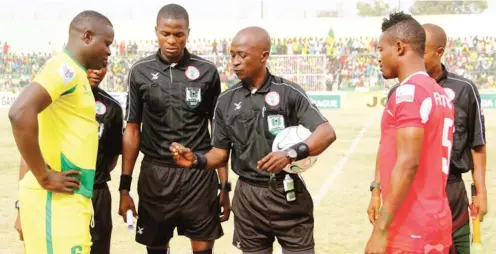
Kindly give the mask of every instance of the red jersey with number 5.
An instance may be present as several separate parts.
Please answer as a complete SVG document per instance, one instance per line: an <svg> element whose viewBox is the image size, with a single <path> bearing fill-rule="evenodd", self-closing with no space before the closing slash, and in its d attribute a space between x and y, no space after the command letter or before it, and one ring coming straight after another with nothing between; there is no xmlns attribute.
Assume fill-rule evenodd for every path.
<svg viewBox="0 0 496 254"><path fill-rule="evenodd" d="M396 163L396 131L401 128L411 127L424 128L424 134L419 164L415 178L404 201L397 212L388 231L388 246L415 252L428 253L432 250L442 250L434 253L446 253L451 243L451 234L452 222L450 209L445 189L447 182L450 155L454 129L454 106L442 88L424 72L417 72L405 79L391 96L384 110L381 125L381 138L379 152L380 177L383 200L387 198L391 191L389 185L391 175Z"/></svg>

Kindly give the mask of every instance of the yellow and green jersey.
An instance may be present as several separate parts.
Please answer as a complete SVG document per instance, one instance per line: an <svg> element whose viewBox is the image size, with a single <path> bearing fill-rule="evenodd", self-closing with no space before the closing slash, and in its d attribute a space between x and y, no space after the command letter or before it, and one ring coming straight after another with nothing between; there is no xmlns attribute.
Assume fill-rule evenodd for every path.
<svg viewBox="0 0 496 254"><path fill-rule="evenodd" d="M81 182L80 189L74 192L92 198L98 145L98 124L96 120L96 109L95 102L85 69L71 57L70 53L66 51L50 58L36 75L33 81L44 87L52 99L52 103L38 115L39 125L39 139L42 155L51 169L57 171L78 170L81 174L79 178ZM26 188L42 189L30 170L21 181L20 186Z"/></svg>

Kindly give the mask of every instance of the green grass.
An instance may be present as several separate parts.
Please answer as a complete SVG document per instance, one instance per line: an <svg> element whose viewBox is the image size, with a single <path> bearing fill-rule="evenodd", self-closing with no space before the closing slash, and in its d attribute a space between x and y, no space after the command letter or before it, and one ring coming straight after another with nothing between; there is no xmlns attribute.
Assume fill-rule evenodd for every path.
<svg viewBox="0 0 496 254"><path fill-rule="evenodd" d="M368 205L370 194L368 187L373 177L374 166L379 137L379 131L380 109L365 109L323 111L336 130L338 138L336 142L320 156L315 166L303 175L308 188L314 198L318 196L323 185L342 159L348 152L355 139L369 119L373 119L371 126L363 135L357 144L355 152L351 154L339 173L329 187L328 192L321 198L319 207L315 207L315 231L316 253L336 253L340 254L355 253L363 253L367 241L370 235L372 228L367 218L366 210ZM5 108L0 113L0 134L3 138L0 144L0 160L3 166L0 170L4 183L0 187L0 201L2 205L0 209L0 254L15 253L22 253L22 245L13 226L17 213L14 207L14 202L17 198L17 185L19 156L11 132ZM496 175L491 167L496 163L495 155L496 111L486 110L486 121L488 161L487 182L489 197L489 212L481 226L482 234L482 242L486 250L496 250L496 210L493 206L496 202ZM120 160L119 164L112 173L112 180L110 186L113 197L112 213L114 226L113 231L111 253L127 253L131 254L146 253L145 248L134 241L134 233L127 231L126 226L122 219L117 213L119 198L117 189L120 172ZM215 253L241 253L231 245L233 228L233 217L231 213L231 219L223 224L225 236L215 243ZM171 253L191 253L189 249L189 242L187 238L175 236L171 242ZM135 168L132 195L137 205L138 197L135 191L141 155ZM466 185L472 183L470 175L465 175ZM236 177L231 170L230 175L231 180L235 181ZM276 250L279 245L275 244Z"/></svg>

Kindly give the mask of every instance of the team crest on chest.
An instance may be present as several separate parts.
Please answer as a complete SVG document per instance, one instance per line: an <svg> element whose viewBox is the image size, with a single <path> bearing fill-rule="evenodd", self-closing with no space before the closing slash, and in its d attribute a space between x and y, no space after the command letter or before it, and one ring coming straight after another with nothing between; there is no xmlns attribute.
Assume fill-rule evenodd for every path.
<svg viewBox="0 0 496 254"><path fill-rule="evenodd" d="M100 101L96 101L96 113L99 115L103 115L106 111L106 106L101 102Z"/></svg>
<svg viewBox="0 0 496 254"><path fill-rule="evenodd" d="M200 71L194 66L188 66L185 72L186 77L191 80L196 80L200 75Z"/></svg>
<svg viewBox="0 0 496 254"><path fill-rule="evenodd" d="M279 93L278 93L274 91L267 93L265 96L265 100L268 105L272 106L276 106L278 105L280 101L280 97Z"/></svg>
<svg viewBox="0 0 496 254"><path fill-rule="evenodd" d="M201 102L201 88L197 87L186 87L186 97L185 99L187 103L190 107L194 107L198 106Z"/></svg>

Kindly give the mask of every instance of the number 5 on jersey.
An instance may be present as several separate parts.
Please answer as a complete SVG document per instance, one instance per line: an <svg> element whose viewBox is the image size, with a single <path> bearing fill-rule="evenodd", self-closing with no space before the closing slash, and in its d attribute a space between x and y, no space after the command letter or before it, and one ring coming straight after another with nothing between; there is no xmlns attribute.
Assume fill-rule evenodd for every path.
<svg viewBox="0 0 496 254"><path fill-rule="evenodd" d="M449 118L444 118L443 130L442 139L442 145L447 148L447 152L443 151L442 165L442 169L443 173L448 174L449 172L450 159L452 146L452 139L453 135L449 136L455 131L450 132L451 126L452 128L454 123L453 119Z"/></svg>

